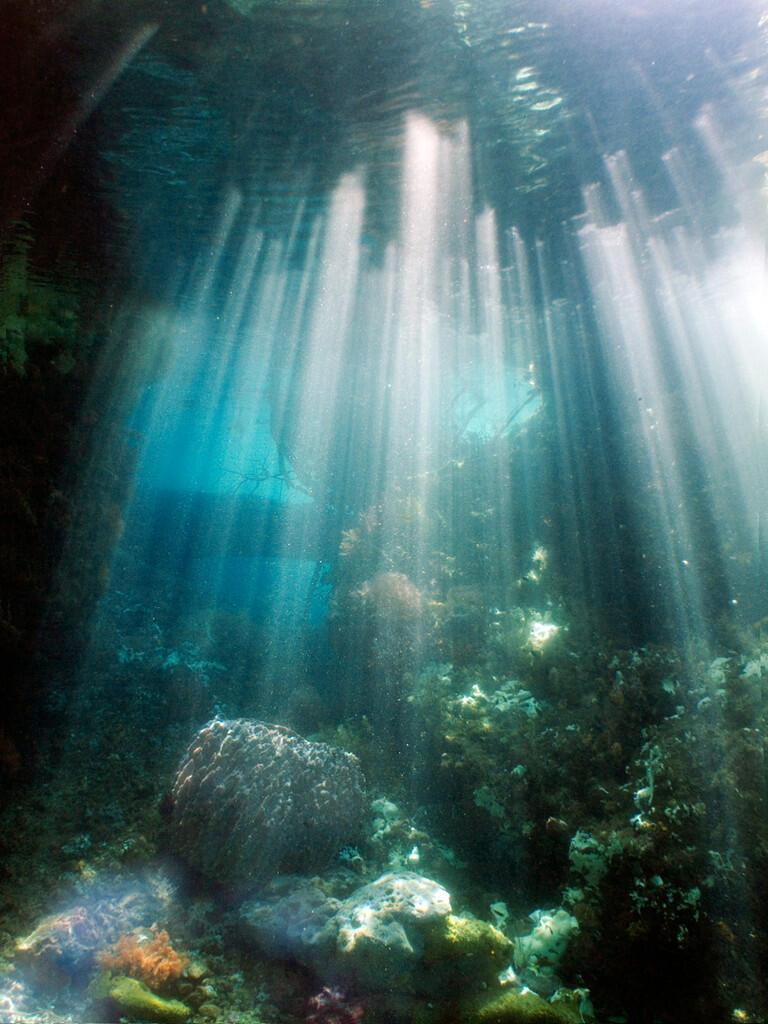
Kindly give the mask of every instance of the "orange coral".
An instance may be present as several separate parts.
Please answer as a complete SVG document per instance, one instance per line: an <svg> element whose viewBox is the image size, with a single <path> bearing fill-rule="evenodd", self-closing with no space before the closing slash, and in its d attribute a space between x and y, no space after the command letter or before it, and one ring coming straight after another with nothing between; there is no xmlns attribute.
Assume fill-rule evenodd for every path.
<svg viewBox="0 0 768 1024"><path fill-rule="evenodd" d="M161 987L166 983L178 979L188 961L186 954L176 952L170 944L168 933L164 930L160 930L152 937L133 932L120 937L111 950L106 950L99 954L98 958L100 965L108 969L114 969L140 980L153 989Z"/></svg>

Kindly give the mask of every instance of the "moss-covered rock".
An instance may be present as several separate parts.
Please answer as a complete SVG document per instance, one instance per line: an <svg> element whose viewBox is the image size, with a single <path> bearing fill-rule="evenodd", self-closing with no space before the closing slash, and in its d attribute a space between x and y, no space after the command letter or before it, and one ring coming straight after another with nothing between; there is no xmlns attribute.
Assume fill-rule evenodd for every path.
<svg viewBox="0 0 768 1024"><path fill-rule="evenodd" d="M449 962L452 970L458 968L478 982L491 982L511 960L514 944L498 929L486 922L475 918L449 914L434 925L426 938L424 960L432 964Z"/></svg>
<svg viewBox="0 0 768 1024"><path fill-rule="evenodd" d="M499 995L493 995L490 999L486 996L484 1001L479 1000L467 1007L462 1019L480 1024L579 1024L581 1018L577 1008L567 1001L560 1000L549 1002L530 990L511 989Z"/></svg>
<svg viewBox="0 0 768 1024"><path fill-rule="evenodd" d="M131 977L103 972L89 987L89 994L96 1003L108 1002L115 1005L120 1013L142 1020L158 1022L162 1024L180 1024L190 1016L191 1009L178 1000L162 998L150 990L144 983Z"/></svg>

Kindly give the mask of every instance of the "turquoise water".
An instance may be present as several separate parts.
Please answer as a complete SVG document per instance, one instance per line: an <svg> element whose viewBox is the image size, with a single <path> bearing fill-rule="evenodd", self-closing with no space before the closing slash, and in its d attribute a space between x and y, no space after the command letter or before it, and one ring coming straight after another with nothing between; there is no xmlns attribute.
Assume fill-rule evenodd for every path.
<svg viewBox="0 0 768 1024"><path fill-rule="evenodd" d="M242 1022L765 1021L766 877L766 387L768 383L768 13L749 0L727 5L489 0L222 0L194 5L172 0L104 8L63 2L8 8L6 109L14 115L3 179L0 293L3 452L3 640L8 679L1 730L0 1014L19 1021L151 1019Z"/></svg>

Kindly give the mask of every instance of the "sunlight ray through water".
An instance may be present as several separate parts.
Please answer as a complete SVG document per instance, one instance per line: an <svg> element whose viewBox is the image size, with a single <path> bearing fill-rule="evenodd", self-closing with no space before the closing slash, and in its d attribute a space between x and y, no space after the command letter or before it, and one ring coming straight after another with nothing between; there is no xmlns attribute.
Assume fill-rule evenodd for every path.
<svg viewBox="0 0 768 1024"><path fill-rule="evenodd" d="M8 715L0 720L0 1009L30 1023L120 1018L253 1024L467 1024L478 1021L768 1021L766 877L768 873L767 425L768 357L768 17L754 0L727 5L534 0L230 0L99 5L43 0L6 10L8 27L31 43L4 62L24 83L6 98L19 127L0 172L0 352L1 503L0 628Z"/></svg>

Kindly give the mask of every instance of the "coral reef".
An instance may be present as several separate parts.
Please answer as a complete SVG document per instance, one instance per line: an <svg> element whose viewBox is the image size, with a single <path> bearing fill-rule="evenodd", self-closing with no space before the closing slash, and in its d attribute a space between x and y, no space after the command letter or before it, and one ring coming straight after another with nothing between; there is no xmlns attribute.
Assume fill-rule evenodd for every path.
<svg viewBox="0 0 768 1024"><path fill-rule="evenodd" d="M378 730L391 730L396 720L396 709L404 694L405 670L412 669L429 637L434 615L425 594L407 574L401 571L388 570L376 572L361 580L350 579L341 581L331 606L329 624L332 639L344 661L354 674L355 683L344 694L344 702L347 708L370 714Z"/></svg>
<svg viewBox="0 0 768 1024"><path fill-rule="evenodd" d="M66 979L83 975L92 969L98 953L115 940L126 929L152 919L158 908L149 887L136 884L122 887L110 886L106 883L96 883L85 893L83 901L42 920L33 931L16 944L16 960L37 983L49 988L56 988Z"/></svg>
<svg viewBox="0 0 768 1024"><path fill-rule="evenodd" d="M359 606L364 614L377 621L386 629L407 629L416 623L422 611L423 597L416 585L402 572L387 571L378 573L371 578L366 580L357 588L350 595Z"/></svg>
<svg viewBox="0 0 768 1024"><path fill-rule="evenodd" d="M431 964L451 965L451 969L457 972L457 976L468 979L470 988L482 981L488 985L493 984L501 970L509 963L513 949L513 943L505 934L489 923L476 918L461 915L447 914L426 934L425 961Z"/></svg>
<svg viewBox="0 0 768 1024"><path fill-rule="evenodd" d="M669 1012L728 1020L733 1006L743 1007L764 999L765 981L755 966L767 944L757 933L748 906L757 904L765 890L768 849L768 807L766 802L763 742L758 738L766 720L762 657L722 657L700 664L693 678L668 683L676 702L674 713L648 726L629 766L624 813L574 833L569 845L570 883L564 894L581 927L564 956L568 965L588 965L591 986L611 1011L629 1002L644 1013L663 1004ZM620 950L623 969L618 972L616 950ZM653 973L653 989L642 981Z"/></svg>
<svg viewBox="0 0 768 1024"><path fill-rule="evenodd" d="M268 883L256 899L245 902L240 909L240 929L248 942L255 942L263 952L272 957L307 962L321 933L338 909L341 901L328 893L328 887L319 878L305 879L295 876L281 876Z"/></svg>
<svg viewBox="0 0 768 1024"><path fill-rule="evenodd" d="M246 903L241 910L241 929L263 950L272 955L287 956L312 967L320 977L334 979L376 992L407 976L411 984L420 984L415 976L421 967L429 931L451 910L450 895L441 885L414 872L402 871L388 873L354 890L343 900L329 897L318 883L298 884L283 895L279 885L276 895Z"/></svg>
<svg viewBox="0 0 768 1024"><path fill-rule="evenodd" d="M504 993L478 999L465 1008L463 1020L479 1022L477 1024L583 1024L586 1018L579 1010L567 1001L548 1001L529 990L511 990Z"/></svg>
<svg viewBox="0 0 768 1024"><path fill-rule="evenodd" d="M537 898L555 899L568 875L568 839L578 825L612 816L618 809L631 806L623 789L628 752L641 749L643 728L674 709L673 699L664 684L680 667L671 652L650 649L643 654L597 655L551 637L538 653L518 643L513 665L496 647L502 627L492 636L484 663L458 667L451 664L429 664L414 682L410 707L436 743L431 754L434 776L432 790L447 832L462 838L462 855L480 859L486 873L508 884L516 880Z"/></svg>
<svg viewBox="0 0 768 1024"><path fill-rule="evenodd" d="M358 1001L348 1003L346 994L344 990L334 986L330 987L324 986L322 990L308 1000L306 1018L307 1024L356 1024L363 1019L364 1013L362 1004Z"/></svg>
<svg viewBox="0 0 768 1024"><path fill-rule="evenodd" d="M138 979L154 990L160 989L169 982L178 980L188 962L187 954L179 953L171 946L167 931L159 930L152 936L140 931L121 936L110 950L101 951L97 957L99 964L104 968Z"/></svg>
<svg viewBox="0 0 768 1024"><path fill-rule="evenodd" d="M364 806L364 779L355 756L322 743L310 742L287 729L244 719L227 721L214 718L193 739L178 770L172 792L172 830L174 849L194 868L213 880L253 884L281 873L322 867L344 843L354 841L361 824Z"/></svg>
<svg viewBox="0 0 768 1024"><path fill-rule="evenodd" d="M190 1008L179 1000L163 998L152 991L140 980L123 975L112 975L109 971L94 980L89 989L89 993L97 1006L105 1002L113 1004L121 1014L140 1020L158 1022L162 1024L179 1024L190 1016Z"/></svg>
<svg viewBox="0 0 768 1024"><path fill-rule="evenodd" d="M379 987L412 970L423 957L427 929L450 912L451 906L449 893L437 883L414 872L388 873L355 891L343 902L318 938L320 944L332 940L343 969L351 972L355 979L367 985Z"/></svg>

